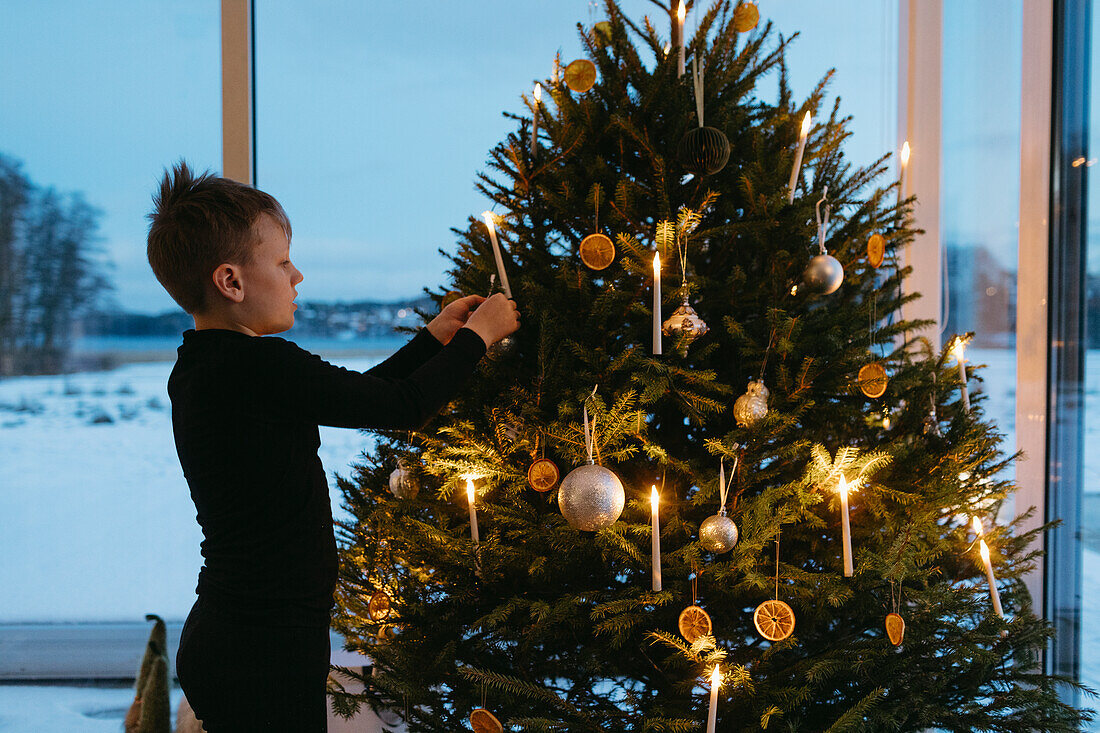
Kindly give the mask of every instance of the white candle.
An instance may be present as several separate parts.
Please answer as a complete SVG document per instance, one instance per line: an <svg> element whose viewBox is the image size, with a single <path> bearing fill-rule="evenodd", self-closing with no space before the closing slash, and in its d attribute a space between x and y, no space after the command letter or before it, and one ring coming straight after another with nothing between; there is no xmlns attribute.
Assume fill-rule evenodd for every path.
<svg viewBox="0 0 1100 733"><path fill-rule="evenodd" d="M991 564L989 550L983 538L979 540L980 552L985 568L991 598L994 610L999 617L1004 618L1003 611Z"/></svg>
<svg viewBox="0 0 1100 733"><path fill-rule="evenodd" d="M900 160L899 182L897 196L897 201L899 205L905 196L904 192L907 167L909 162L911 151L909 143L906 139L901 149Z"/></svg>
<svg viewBox="0 0 1100 733"><path fill-rule="evenodd" d="M536 156L539 116L539 109L541 101L542 91L541 83L536 82L533 93L535 104L534 102L533 123L531 141L531 154L532 158Z"/></svg>
<svg viewBox="0 0 1100 733"><path fill-rule="evenodd" d="M662 590L661 560L659 518L659 495L655 485L653 485L651 494L652 554L652 590L655 592Z"/></svg>
<svg viewBox="0 0 1100 733"><path fill-rule="evenodd" d="M491 211L484 211L483 216L489 232L499 277L505 294L508 299L512 298L510 287L503 261L501 250L498 241L495 226L495 218Z"/></svg>
<svg viewBox="0 0 1100 733"><path fill-rule="evenodd" d="M471 537L475 544L479 544L479 534L475 501L476 495L473 480L467 477L467 490L471 532Z"/></svg>
<svg viewBox="0 0 1100 733"><path fill-rule="evenodd" d="M715 733L716 729L717 701L718 699L718 692L721 682L720 666L716 665L711 675L711 688L707 727L707 733Z"/></svg>
<svg viewBox="0 0 1100 733"><path fill-rule="evenodd" d="M804 117L800 134L799 142L789 182L788 204L793 203L793 200L808 135L811 125L811 113L807 112Z"/></svg>
<svg viewBox="0 0 1100 733"><path fill-rule="evenodd" d="M851 577L853 574L853 561L849 517L848 494L848 486L843 474L840 478L839 491L841 503L841 511L844 577Z"/></svg>
<svg viewBox="0 0 1100 733"><path fill-rule="evenodd" d="M956 338L954 345L952 349L958 364L961 386L961 396L964 408L969 413L970 407L967 382L968 380L965 364L965 349L966 341L960 338Z"/></svg>
<svg viewBox="0 0 1100 733"><path fill-rule="evenodd" d="M684 0L680 0L679 6L677 12L677 19L679 31L678 70L678 75L681 76L685 73L685 41L684 34L685 30L686 8Z"/></svg>
<svg viewBox="0 0 1100 733"><path fill-rule="evenodd" d="M653 263L653 318L652 353L655 355L662 355L662 330L661 295L661 265L659 252L654 254Z"/></svg>

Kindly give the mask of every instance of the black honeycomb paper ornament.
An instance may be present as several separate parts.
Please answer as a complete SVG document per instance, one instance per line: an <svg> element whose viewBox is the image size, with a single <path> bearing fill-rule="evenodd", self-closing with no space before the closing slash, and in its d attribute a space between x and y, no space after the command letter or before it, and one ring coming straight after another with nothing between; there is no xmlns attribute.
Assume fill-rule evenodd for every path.
<svg viewBox="0 0 1100 733"><path fill-rule="evenodd" d="M696 175L712 175L722 170L726 165L730 156L730 142L722 130L704 125L703 100L703 72L698 66L697 58L692 58L692 77L699 125L685 134L678 147L678 156L685 169Z"/></svg>
<svg viewBox="0 0 1100 733"><path fill-rule="evenodd" d="M716 128L703 126L695 128L689 131L680 142L678 152L681 163L689 171L698 175L712 175L722 170L728 162L730 155L730 144L724 133Z"/></svg>

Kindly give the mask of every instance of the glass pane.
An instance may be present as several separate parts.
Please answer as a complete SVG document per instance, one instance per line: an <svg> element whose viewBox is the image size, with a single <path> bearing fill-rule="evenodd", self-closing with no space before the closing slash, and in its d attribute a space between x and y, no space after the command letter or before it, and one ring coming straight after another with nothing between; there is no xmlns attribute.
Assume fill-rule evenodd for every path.
<svg viewBox="0 0 1100 733"><path fill-rule="evenodd" d="M1100 687L1100 454L1094 449L1100 436L1100 180L1092 177L1100 168L1097 164L1097 152L1100 148L1100 120L1095 102L1100 98L1100 64L1094 51L1091 56L1089 75L1089 125L1087 147L1071 165L1086 169L1087 207L1087 237L1085 299L1085 345L1083 440L1079 532L1082 571L1079 615L1081 647L1079 651L1080 681L1094 688ZM1093 50L1100 48L1100 25L1094 21L1088 32ZM1100 730L1100 721L1095 721L1091 730Z"/></svg>
<svg viewBox="0 0 1100 733"><path fill-rule="evenodd" d="M501 0L480 3L474 13L468 5L439 1L424 7L432 22L418 22L401 3L355 3L326 0L312 4L258 3L256 10L257 185L280 200L294 224L294 263L303 274L296 325L283 335L335 363L361 369L401 341L366 333L353 325L371 306L364 301L398 301L390 315L400 311L425 288L442 284L447 262L436 250L454 248L451 227L462 227L489 204L474 188L476 172L485 170L489 150L515 126L501 111L529 114L519 95L531 95L534 81L551 77L554 56L560 49L564 64L582 54L576 23L590 24L602 16L602 3L543 3L528 5ZM843 112L855 116L846 150L856 163L867 164L893 148L896 126L897 4L878 0L846 0L826 5L810 0L766 4L763 21L772 20L783 34L802 33L790 48L791 83L797 98L805 98L832 65L838 70L827 91L826 112L839 94ZM321 426L322 460L329 474L343 473L364 447L363 435ZM648 16L666 38L670 24L648 0L627 0L620 5L630 18ZM837 43L837 38L874 38L872 43ZM697 20L688 16L689 34Z"/></svg>
<svg viewBox="0 0 1100 733"><path fill-rule="evenodd" d="M970 394L984 393L981 408L1006 437L1004 450L1015 451L1016 303L1019 198L1020 82L1022 27L1022 0L976 0L970 3L943 3L941 234L946 254L944 341L957 333L975 332L974 338L966 352L966 359L978 369L982 383L969 379ZM1011 498L1002 510L1002 520L1014 516ZM1015 473L1011 466L1006 471L1010 479Z"/></svg>
<svg viewBox="0 0 1100 733"><path fill-rule="evenodd" d="M166 384L178 346L182 313L156 280L146 260L146 218L154 187L164 167L183 157L195 166L220 169L220 14L217 0L182 3L154 0L102 3L53 0L46 2L5 4L0 40L0 274L7 279L0 285L0 506L0 587L5 588L0 621L118 621L142 623L147 611L182 621L193 601L201 537L173 441Z"/></svg>

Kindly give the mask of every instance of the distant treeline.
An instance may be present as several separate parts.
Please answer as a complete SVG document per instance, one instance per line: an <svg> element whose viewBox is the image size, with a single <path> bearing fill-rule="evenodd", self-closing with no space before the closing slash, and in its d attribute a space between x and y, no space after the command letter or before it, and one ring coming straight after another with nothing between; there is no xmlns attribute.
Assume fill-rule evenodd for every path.
<svg viewBox="0 0 1100 733"><path fill-rule="evenodd" d="M301 301L295 315L295 335L322 338L352 335L366 338L393 334L395 327L417 325L416 309L430 312L434 306L428 297L386 303L371 301L329 303ZM172 336L194 327L194 319L182 310L153 314L144 314L119 311L92 311L79 320L78 333L85 336Z"/></svg>
<svg viewBox="0 0 1100 733"><path fill-rule="evenodd" d="M79 192L61 193L50 187L41 187L32 182L22 170L23 163L0 153L0 375L56 373L62 370L72 347L74 322L102 301L114 287L102 270L113 266L93 257L99 253L98 223L101 212L89 204Z"/></svg>

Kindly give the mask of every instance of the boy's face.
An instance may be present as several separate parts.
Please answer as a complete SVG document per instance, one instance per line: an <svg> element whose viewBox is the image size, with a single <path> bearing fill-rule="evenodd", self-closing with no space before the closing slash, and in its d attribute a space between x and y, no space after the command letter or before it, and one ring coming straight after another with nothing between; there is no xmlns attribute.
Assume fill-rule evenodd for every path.
<svg viewBox="0 0 1100 733"><path fill-rule="evenodd" d="M292 301L297 297L296 286L305 278L290 261L289 242L281 225L269 214L261 214L254 227L259 234L259 241L254 250L252 264L242 269L245 298L241 303L251 329L258 334L278 333L290 329L294 323L294 312L297 307Z"/></svg>

